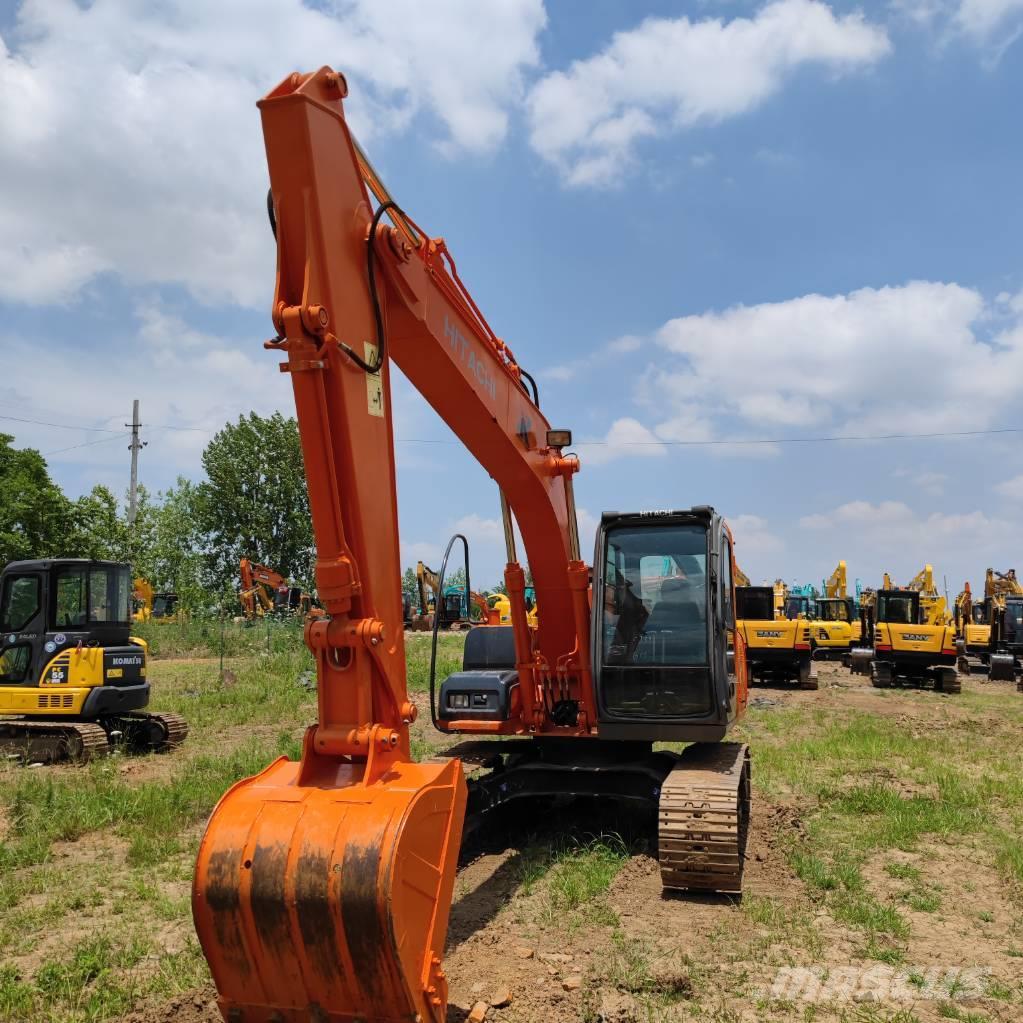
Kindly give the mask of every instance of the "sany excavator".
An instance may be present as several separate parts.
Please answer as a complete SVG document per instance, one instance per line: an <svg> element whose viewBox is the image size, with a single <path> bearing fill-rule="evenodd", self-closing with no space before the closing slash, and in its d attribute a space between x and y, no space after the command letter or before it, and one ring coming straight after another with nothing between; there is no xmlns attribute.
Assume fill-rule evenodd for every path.
<svg viewBox="0 0 1023 1023"><path fill-rule="evenodd" d="M816 599L816 618L812 628L812 637L815 648L822 656L833 655L846 656L861 639L861 627L855 602L848 594L847 571L846 562L842 559L824 584L824 595Z"/></svg>
<svg viewBox="0 0 1023 1023"><path fill-rule="evenodd" d="M253 563L244 557L240 562L241 587L239 595L245 618L251 621L268 614L307 614L312 605L311 597L298 587L291 586L283 575L264 565Z"/></svg>
<svg viewBox="0 0 1023 1023"><path fill-rule="evenodd" d="M864 637L871 637L874 645L855 648L851 656L854 670L870 674L873 687L884 688L906 683L918 685L931 681L935 691L950 694L961 692L961 684L956 669L955 629L948 616L945 601L933 587L933 572L929 565L904 589L892 588L889 576L885 575L885 586L877 592L872 606L861 605Z"/></svg>
<svg viewBox="0 0 1023 1023"><path fill-rule="evenodd" d="M314 74L292 74L260 102L271 186L270 210L278 247L271 348L293 384L317 551L316 578L323 611L307 618L304 635L317 665L318 722L307 731L300 762L281 759L231 789L215 808L200 846L193 890L195 927L218 990L220 1011L231 1023L393 1021L440 1023L446 1018L447 985L442 955L465 812L482 816L509 799L556 795L612 796L646 806L658 820L662 881L668 888L739 891L749 815L748 747L722 741L748 701L742 637L729 646L734 604L732 534L713 509L604 513L597 531L592 586L580 552L572 480L579 467L568 430L553 430L538 406L536 389L464 288L444 241L431 238L394 204L359 150L344 118L345 78L325 67ZM413 763L408 732L417 710L407 691L401 603L390 371L395 364L499 485L508 559L504 575L513 626L474 628L466 638L463 668L431 695L431 713L441 731L476 736L446 759ZM524 542L542 612L535 633L526 626L524 571L516 556L513 515ZM467 787L460 756L495 765ZM681 754L653 749L654 742L691 743ZM677 575L661 580L663 558L670 558Z"/></svg>
<svg viewBox="0 0 1023 1023"><path fill-rule="evenodd" d="M796 617L791 619L777 613L778 582L773 586L750 586L748 577L737 568L737 577L745 582L736 588L736 602L737 630L744 640L750 678L765 683L797 683L800 688L814 690L819 689L819 679L812 661L811 624L808 620Z"/></svg>

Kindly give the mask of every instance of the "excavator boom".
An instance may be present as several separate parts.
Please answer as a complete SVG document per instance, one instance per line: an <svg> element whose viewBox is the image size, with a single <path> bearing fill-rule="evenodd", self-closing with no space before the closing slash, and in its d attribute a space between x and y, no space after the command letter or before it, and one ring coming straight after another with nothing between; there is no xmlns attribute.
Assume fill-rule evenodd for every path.
<svg viewBox="0 0 1023 1023"><path fill-rule="evenodd" d="M595 720L589 662L587 571L579 556L570 484L578 460L563 456L510 351L493 333L463 286L442 239L431 240L391 203L371 212L365 164L348 129L341 102L348 89L342 76L325 67L312 75L292 74L260 102L270 177L278 262L273 314L277 336L266 346L282 354L293 385L317 549L316 580L325 615L309 616L305 637L318 665L318 723L308 730L300 764L282 759L231 789L214 812L200 847L193 892L195 926L219 991L221 1012L231 1021L443 1020L447 993L441 962L467 793L460 762L411 763L408 726L417 714L406 688L389 370L391 358L496 480L520 527L544 613L533 652L523 603L514 646L522 683L521 715L502 726L509 734L550 731L587 733ZM555 670L561 691L578 699L579 713L571 730L552 721L533 674L538 662ZM510 564L505 577L511 599L522 603L525 584L522 567Z"/></svg>

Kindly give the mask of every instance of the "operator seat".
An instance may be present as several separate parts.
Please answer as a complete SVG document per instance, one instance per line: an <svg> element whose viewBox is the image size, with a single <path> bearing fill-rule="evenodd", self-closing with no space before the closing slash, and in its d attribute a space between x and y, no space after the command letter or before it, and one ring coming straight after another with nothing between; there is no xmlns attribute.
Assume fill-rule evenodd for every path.
<svg viewBox="0 0 1023 1023"><path fill-rule="evenodd" d="M666 631L676 631L682 628L688 628L703 625L703 614L700 605L690 598L690 584L685 580L677 578L669 578L662 583L659 600L654 606L645 628L645 632Z"/></svg>

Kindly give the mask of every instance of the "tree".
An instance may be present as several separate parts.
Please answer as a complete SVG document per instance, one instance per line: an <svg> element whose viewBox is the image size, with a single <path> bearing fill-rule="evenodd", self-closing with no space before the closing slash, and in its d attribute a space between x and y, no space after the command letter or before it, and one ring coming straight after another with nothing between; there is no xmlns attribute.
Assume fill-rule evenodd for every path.
<svg viewBox="0 0 1023 1023"><path fill-rule="evenodd" d="M175 486L158 495L158 500L147 513L152 519L151 529L146 528L151 540L146 551L146 572L155 589L174 591L183 606L192 609L215 606L225 594L237 591L237 582L233 577L219 585L209 577L204 556L206 541L201 529L197 508L199 501L199 487L182 477L178 477Z"/></svg>
<svg viewBox="0 0 1023 1023"><path fill-rule="evenodd" d="M69 504L69 522L66 536L61 548L60 556L110 560L127 560L129 555L128 531L127 522L119 517L116 498L106 486L96 485L89 494L83 495Z"/></svg>
<svg viewBox="0 0 1023 1023"><path fill-rule="evenodd" d="M194 496L194 511L203 541L208 580L215 591L237 586L238 563L240 556L268 566L310 589L314 582L315 551L301 448L296 421L276 413L266 419L252 412L220 430L203 452L202 462L208 479L197 487Z"/></svg>
<svg viewBox="0 0 1023 1023"><path fill-rule="evenodd" d="M50 478L45 461L37 450L29 448L19 450L13 447L14 436L0 433L0 566L8 561L61 555L70 520L70 503L60 489Z"/></svg>

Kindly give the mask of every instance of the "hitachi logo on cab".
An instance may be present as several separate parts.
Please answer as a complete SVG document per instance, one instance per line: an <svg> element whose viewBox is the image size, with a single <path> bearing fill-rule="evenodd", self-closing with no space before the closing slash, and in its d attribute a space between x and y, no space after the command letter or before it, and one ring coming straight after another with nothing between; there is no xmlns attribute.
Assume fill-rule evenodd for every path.
<svg viewBox="0 0 1023 1023"><path fill-rule="evenodd" d="M451 323L445 314L445 334L450 343L452 351L457 353L461 362L469 373L475 376L476 380L492 399L496 400L496 380L482 359L477 356L473 346L456 325Z"/></svg>

